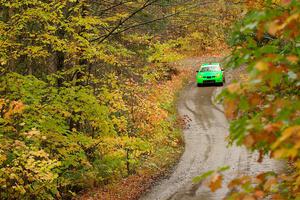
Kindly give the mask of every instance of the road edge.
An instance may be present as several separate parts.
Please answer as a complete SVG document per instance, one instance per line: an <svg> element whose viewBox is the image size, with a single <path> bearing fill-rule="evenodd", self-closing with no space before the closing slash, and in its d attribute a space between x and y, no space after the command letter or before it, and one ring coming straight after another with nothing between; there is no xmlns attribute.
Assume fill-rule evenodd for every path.
<svg viewBox="0 0 300 200"><path fill-rule="evenodd" d="M218 87L213 91L213 95L211 97L211 101L216 110L220 111L220 112L224 113L224 109L223 105L216 100L217 97L220 93L221 95L221 93L223 89L223 87Z"/></svg>

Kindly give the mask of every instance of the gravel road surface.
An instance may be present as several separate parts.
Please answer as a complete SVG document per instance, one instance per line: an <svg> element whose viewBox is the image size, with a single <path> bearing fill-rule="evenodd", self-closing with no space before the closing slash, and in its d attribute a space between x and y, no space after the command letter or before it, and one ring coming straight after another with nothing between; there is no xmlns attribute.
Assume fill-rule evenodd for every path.
<svg viewBox="0 0 300 200"><path fill-rule="evenodd" d="M212 101L212 96L218 87L196 87L196 83L190 83L183 91L179 100L178 107L179 114L183 117L190 119L184 132L185 150L178 164L171 175L166 179L159 182L146 193L140 200L220 200L224 198L229 191L226 187L212 194L207 186L193 183L192 179L196 176L209 170L228 165L232 168L224 173L224 185L235 176L243 174L255 174L264 170L279 169L283 168L281 163L268 159L264 159L263 163L257 163L258 155L248 153L244 148L233 146L229 148L225 139L229 132L229 124L221 109L217 107Z"/></svg>

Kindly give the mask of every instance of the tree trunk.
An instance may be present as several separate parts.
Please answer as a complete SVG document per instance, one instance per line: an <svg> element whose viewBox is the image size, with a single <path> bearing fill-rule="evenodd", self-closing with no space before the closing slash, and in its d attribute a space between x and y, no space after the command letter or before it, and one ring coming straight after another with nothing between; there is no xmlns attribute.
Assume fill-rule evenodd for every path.
<svg viewBox="0 0 300 200"><path fill-rule="evenodd" d="M56 66L56 72L62 72L62 71L64 68L65 54L63 52L59 51L60 52L56 52L57 61ZM57 81L57 87L62 87L63 83L63 78L61 77L59 77Z"/></svg>

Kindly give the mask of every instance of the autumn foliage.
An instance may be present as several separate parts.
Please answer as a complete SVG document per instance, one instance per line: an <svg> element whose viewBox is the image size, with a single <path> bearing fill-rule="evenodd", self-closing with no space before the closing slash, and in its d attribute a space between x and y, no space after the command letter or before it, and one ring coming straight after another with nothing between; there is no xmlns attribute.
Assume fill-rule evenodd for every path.
<svg viewBox="0 0 300 200"><path fill-rule="evenodd" d="M299 141L300 137L299 119L300 101L299 97L300 93L299 82L299 63L300 53L299 49L300 33L300 6L299 1L279 1L268 3L262 8L253 11L247 14L243 20L237 24L232 35L230 42L234 49L232 53L231 58L227 65L229 67L238 67L242 65L247 65L247 69L248 75L246 80L241 80L228 86L223 93L224 102L227 117L231 120L229 141L233 143L246 146L250 151L258 151L260 155L257 161L261 161L264 155L268 155L272 158L277 159L281 159L287 162L291 169L285 173L268 172L264 172L255 176L245 176L234 179L228 186L233 192L227 199L298 199L300 195Z"/></svg>
<svg viewBox="0 0 300 200"><path fill-rule="evenodd" d="M216 47L224 49L224 42L228 32L226 28L240 15L241 8L246 9L244 5L232 0L227 1L151 0L128 1L110 0L104 1L78 0L0 0L0 191L0 199L71 199L80 192L96 187L103 188L108 185L121 182L125 178L138 174L140 170L159 171L176 158L180 153L182 145L179 123L174 106L177 92L190 74L187 69L173 67L173 63L188 53L198 55L206 51L211 51ZM214 182L219 183L221 179L217 177Z"/></svg>
<svg viewBox="0 0 300 200"><path fill-rule="evenodd" d="M155 171L174 161L175 157L180 154L182 143L174 105L177 92L182 86L189 73L186 69L175 68L171 63L183 57L181 45L188 45L186 40L179 40L173 35L166 35L168 21L164 22L159 20L154 24L148 23L167 14L174 8L158 0L133 2L113 1L75 1L71 0L55 1L12 1L0 0L0 179L0 199L71 199L82 191L111 184L122 180L145 169ZM143 24L149 24L145 31ZM174 160L168 160L164 158L169 157Z"/></svg>

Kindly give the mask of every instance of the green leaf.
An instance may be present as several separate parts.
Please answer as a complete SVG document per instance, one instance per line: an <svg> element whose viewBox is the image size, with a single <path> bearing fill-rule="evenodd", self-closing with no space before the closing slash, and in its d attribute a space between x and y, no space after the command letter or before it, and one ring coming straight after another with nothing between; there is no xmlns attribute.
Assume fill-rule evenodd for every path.
<svg viewBox="0 0 300 200"><path fill-rule="evenodd" d="M210 176L216 172L213 170L209 170L211 171L208 171L199 176L194 177L193 180L194 183L198 183L202 181Z"/></svg>

